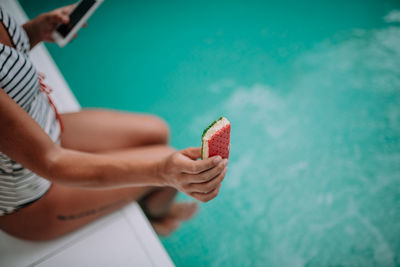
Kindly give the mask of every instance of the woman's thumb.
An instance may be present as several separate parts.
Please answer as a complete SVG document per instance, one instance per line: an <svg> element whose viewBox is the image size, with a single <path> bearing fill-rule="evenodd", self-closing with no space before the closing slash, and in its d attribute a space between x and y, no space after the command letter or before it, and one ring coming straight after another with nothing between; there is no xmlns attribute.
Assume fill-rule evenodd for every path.
<svg viewBox="0 0 400 267"><path fill-rule="evenodd" d="M187 148L181 151L182 154L192 159L193 160L195 160L201 157L201 147L189 147L191 148Z"/></svg>

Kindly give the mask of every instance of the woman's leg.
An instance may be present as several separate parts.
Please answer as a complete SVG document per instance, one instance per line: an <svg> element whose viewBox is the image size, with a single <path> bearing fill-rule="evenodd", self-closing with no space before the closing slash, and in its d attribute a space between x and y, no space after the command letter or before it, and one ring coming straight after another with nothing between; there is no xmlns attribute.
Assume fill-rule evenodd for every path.
<svg viewBox="0 0 400 267"><path fill-rule="evenodd" d="M150 214L158 216L163 213L167 216L163 220L159 220L152 225L161 229L161 233L167 234L174 228L178 226L176 222L190 218L194 213L197 207L183 206L176 205L172 210L171 205L176 191L169 188L131 187L121 189L99 190L91 190L69 187L53 184L49 190L41 199L14 213L0 217L0 228L11 234L25 239L38 240L45 240L54 238L77 229L90 222L132 201L137 201L147 195L145 203L151 203L147 211L151 213L154 207L155 214ZM168 139L168 129L163 121L152 116L127 114L123 113L92 110L62 115L65 128L61 142L63 146L78 150L100 153L131 153L139 156L164 157L174 151L166 145L149 146L153 143L165 144Z"/></svg>
<svg viewBox="0 0 400 267"><path fill-rule="evenodd" d="M0 228L11 235L24 239L31 240L47 240L59 237L65 234L80 228L98 218L120 208L126 204L139 199L152 189L142 187L107 190L88 190L53 184L49 190L42 198L26 207L23 208L14 213L0 217Z"/></svg>
<svg viewBox="0 0 400 267"><path fill-rule="evenodd" d="M167 145L169 140L169 129L167 124L161 119L155 116L142 114L125 113L113 111L95 109L91 109L78 112L61 114L65 129L61 137L61 143L63 147L88 152L101 152L149 145L162 144Z"/></svg>
<svg viewBox="0 0 400 267"><path fill-rule="evenodd" d="M89 109L78 112L62 114L61 116L65 127L65 130L61 137L61 143L63 147L82 151L100 153L112 153L119 150L125 150L128 154L130 149L156 144L165 145L166 149L162 153L158 151L154 153L147 151L146 156L152 157L156 156L163 157L174 151L173 149L168 150L169 132L169 127L163 120L153 115L126 113L115 111L95 109ZM161 217L169 208L177 192L174 188L157 188L144 200L139 202L148 217ZM142 152L141 156L145 156Z"/></svg>

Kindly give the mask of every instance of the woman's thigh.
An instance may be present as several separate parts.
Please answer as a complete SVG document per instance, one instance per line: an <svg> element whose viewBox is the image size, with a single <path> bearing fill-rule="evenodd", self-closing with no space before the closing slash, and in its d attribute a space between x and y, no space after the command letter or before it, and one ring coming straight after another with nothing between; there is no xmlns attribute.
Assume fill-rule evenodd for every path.
<svg viewBox="0 0 400 267"><path fill-rule="evenodd" d="M53 183L48 192L39 200L9 215L0 216L0 228L11 235L24 239L33 240L46 240L53 239L80 228L96 219L117 209L133 201L138 200L155 189L148 187L138 187L104 190L91 190L61 186Z"/></svg>
<svg viewBox="0 0 400 267"><path fill-rule="evenodd" d="M64 131L61 136L61 145L66 148L89 152L102 152L126 148L156 144L168 144L169 132L168 125L161 119L152 115L118 112L116 111L93 109L89 109L78 112L61 114L61 116L64 126Z"/></svg>

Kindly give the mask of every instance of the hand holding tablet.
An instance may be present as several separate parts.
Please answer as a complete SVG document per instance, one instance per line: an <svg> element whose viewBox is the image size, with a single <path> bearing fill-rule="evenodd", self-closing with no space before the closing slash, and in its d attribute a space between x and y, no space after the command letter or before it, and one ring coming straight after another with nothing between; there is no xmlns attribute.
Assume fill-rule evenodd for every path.
<svg viewBox="0 0 400 267"><path fill-rule="evenodd" d="M62 24L56 28L52 35L53 38L57 44L61 47L65 46L74 36L83 25L99 6L104 0L81 0L77 5L72 11L70 15L69 14L70 20L67 24Z"/></svg>

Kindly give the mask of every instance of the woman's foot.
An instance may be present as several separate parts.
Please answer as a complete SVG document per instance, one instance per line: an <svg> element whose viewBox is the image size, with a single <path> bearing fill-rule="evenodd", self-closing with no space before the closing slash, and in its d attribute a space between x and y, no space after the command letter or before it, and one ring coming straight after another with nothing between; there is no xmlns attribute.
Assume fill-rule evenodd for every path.
<svg viewBox="0 0 400 267"><path fill-rule="evenodd" d="M190 219L195 215L198 209L198 206L196 202L187 202L183 203L173 203L168 211L162 218L156 219L149 219L155 231L161 236L168 236L181 225L181 223Z"/></svg>
<svg viewBox="0 0 400 267"><path fill-rule="evenodd" d="M177 193L176 189L168 187L164 187L156 190L150 193L139 201L139 203L147 217L151 220L156 219L160 219L164 217L170 209L175 197Z"/></svg>

